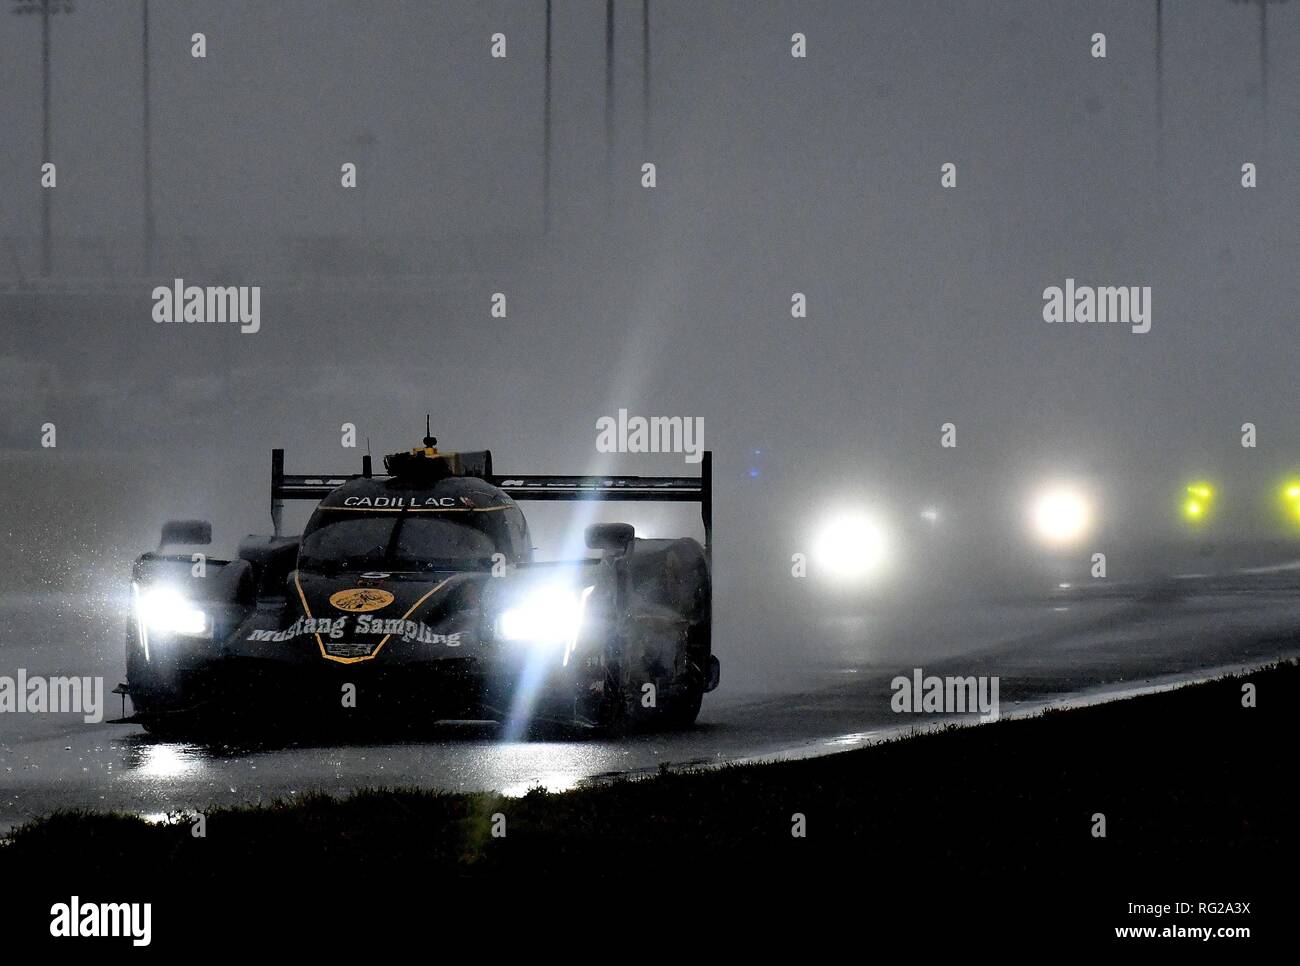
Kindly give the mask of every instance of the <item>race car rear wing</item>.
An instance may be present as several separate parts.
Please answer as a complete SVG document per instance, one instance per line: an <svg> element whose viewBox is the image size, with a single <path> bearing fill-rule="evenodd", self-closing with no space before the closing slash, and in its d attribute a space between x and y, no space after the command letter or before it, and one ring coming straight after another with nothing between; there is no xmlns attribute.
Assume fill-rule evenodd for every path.
<svg viewBox="0 0 1300 966"><path fill-rule="evenodd" d="M712 549L712 453L707 450L702 453L701 476L695 477L492 475L490 453L485 453L482 478L517 500L556 501L580 501L585 500L620 501L692 502L700 504L706 549ZM321 474L284 474L284 449L272 449L271 512L275 536L280 535L283 504L286 499L319 501L348 480L371 475L369 456L363 457L363 474L329 476Z"/></svg>
<svg viewBox="0 0 1300 966"><path fill-rule="evenodd" d="M700 504L706 549L711 549L712 527L712 453L707 450L702 453L701 475L697 477L587 476L503 475L486 477L488 481L516 500L560 501L602 500L613 501L691 502Z"/></svg>

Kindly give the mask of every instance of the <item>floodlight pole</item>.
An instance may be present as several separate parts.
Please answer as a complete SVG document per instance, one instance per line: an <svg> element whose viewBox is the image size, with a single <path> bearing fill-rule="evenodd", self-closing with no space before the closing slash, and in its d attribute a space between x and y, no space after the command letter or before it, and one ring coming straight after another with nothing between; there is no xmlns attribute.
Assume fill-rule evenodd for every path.
<svg viewBox="0 0 1300 966"><path fill-rule="evenodd" d="M153 273L155 258L155 226L153 206L152 173L151 105L150 88L149 0L142 0L142 126L143 148L143 215L145 268L148 273Z"/></svg>
<svg viewBox="0 0 1300 966"><path fill-rule="evenodd" d="M615 141L614 102L615 94L614 51L615 32L613 0L606 0L605 23L605 97L604 112L606 152L606 178L607 198L612 202Z"/></svg>
<svg viewBox="0 0 1300 966"><path fill-rule="evenodd" d="M551 215L552 136L552 0L546 0L545 10L543 135L543 232L549 234Z"/></svg>
<svg viewBox="0 0 1300 966"><path fill-rule="evenodd" d="M642 56L643 64L642 81L643 87L642 110L642 130L643 150L649 153L651 146L651 55L649 0L642 0Z"/></svg>
<svg viewBox="0 0 1300 966"><path fill-rule="evenodd" d="M50 94L50 17L49 0L41 0L42 30L42 165L50 162L51 151ZM41 186L42 247L41 264L41 276L48 276L51 271L51 189Z"/></svg>

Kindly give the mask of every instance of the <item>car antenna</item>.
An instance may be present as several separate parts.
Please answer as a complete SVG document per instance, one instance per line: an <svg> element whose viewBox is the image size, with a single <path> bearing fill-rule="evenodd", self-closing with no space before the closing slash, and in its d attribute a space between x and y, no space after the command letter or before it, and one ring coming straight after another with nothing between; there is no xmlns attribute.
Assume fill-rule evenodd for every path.
<svg viewBox="0 0 1300 966"><path fill-rule="evenodd" d="M431 414L426 413L426 434L423 440L423 442L426 448L432 448L437 446L437 439L431 435L431 425L430 427Z"/></svg>
<svg viewBox="0 0 1300 966"><path fill-rule="evenodd" d="M366 438L367 448L366 452L363 458L363 478L371 478L373 474L372 469L372 459L370 449L370 442L368 437Z"/></svg>

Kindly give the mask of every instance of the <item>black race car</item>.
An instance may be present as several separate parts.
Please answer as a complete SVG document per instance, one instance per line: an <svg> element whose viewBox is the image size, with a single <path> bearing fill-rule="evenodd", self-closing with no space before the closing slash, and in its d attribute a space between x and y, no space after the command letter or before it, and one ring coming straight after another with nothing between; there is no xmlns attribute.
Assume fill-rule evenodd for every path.
<svg viewBox="0 0 1300 966"><path fill-rule="evenodd" d="M134 721L159 734L242 724L267 714L302 722L313 712L410 720L492 719L523 724L541 719L609 729L687 726L697 718L703 694L718 686L719 665L710 648L711 454L707 454L698 478L494 476L490 452L441 453L430 435L421 446L385 458L386 475L373 475L368 455L359 476L285 475L282 450L272 451L272 535L246 537L233 561L175 552L179 544L209 544L212 527L201 520L165 524L161 548L138 557L133 570L134 613L127 631L127 683L118 691L131 697ZM516 500L593 500L699 501L706 539L638 539L628 524L594 524L585 530L586 545L599 555L565 563L534 563L527 521ZM291 498L320 501L301 536L281 536L282 505Z"/></svg>

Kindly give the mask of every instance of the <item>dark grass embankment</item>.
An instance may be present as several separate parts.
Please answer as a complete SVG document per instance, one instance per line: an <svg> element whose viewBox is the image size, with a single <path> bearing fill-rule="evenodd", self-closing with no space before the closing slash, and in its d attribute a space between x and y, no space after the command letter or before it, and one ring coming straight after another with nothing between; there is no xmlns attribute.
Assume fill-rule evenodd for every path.
<svg viewBox="0 0 1300 966"><path fill-rule="evenodd" d="M361 895L401 896L536 890L579 881L584 895L674 879L694 893L718 895L739 884L797 901L829 891L867 907L942 922L957 914L988 913L1005 932L1056 921L1100 933L1111 926L1144 923L1127 914L1128 902L1251 900L1249 923L1259 923L1296 889L1296 713L1300 706L1300 667L1289 664L1248 675L1079 710L932 734L814 760L658 776L557 794L532 793L522 798L375 790L340 799L310 796L287 805L209 812L205 838L194 838L189 822L152 826L131 817L59 813L17 829L0 853L0 877L29 884L24 897L33 907L71 895L117 897L135 893L162 904L208 894L238 894L244 910L276 908L246 899L261 889L323 910L353 908ZM1258 708L1243 708L1242 685L1255 684ZM795 812L806 817L806 838L791 835ZM1093 837L1094 813L1105 814L1106 837ZM495 814L504 815L506 836L492 837Z"/></svg>

